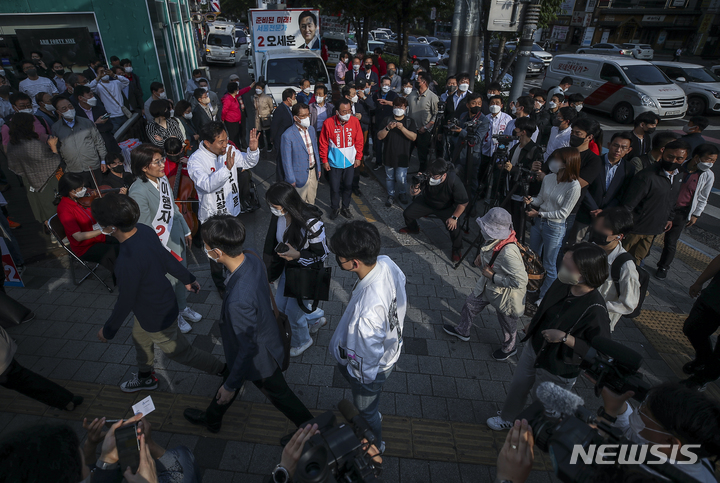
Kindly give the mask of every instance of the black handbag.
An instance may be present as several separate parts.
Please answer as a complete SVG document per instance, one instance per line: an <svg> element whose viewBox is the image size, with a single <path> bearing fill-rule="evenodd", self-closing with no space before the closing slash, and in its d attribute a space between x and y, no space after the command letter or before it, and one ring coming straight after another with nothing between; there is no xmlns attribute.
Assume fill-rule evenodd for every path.
<svg viewBox="0 0 720 483"><path fill-rule="evenodd" d="M332 269L328 267L313 268L296 266L292 267L285 266L285 283L284 296L288 298L295 298L299 306L305 313L309 314L315 311L320 301L329 301L331 275ZM308 309L303 302L303 300L313 300L312 308Z"/></svg>
<svg viewBox="0 0 720 483"><path fill-rule="evenodd" d="M28 318L32 312L31 310L12 298L3 291L0 291L0 326L7 328L20 324Z"/></svg>

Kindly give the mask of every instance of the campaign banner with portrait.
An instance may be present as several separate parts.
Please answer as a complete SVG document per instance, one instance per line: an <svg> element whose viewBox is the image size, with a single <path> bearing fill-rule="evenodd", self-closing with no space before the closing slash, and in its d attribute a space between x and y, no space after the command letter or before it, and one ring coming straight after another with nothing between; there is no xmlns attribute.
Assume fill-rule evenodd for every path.
<svg viewBox="0 0 720 483"><path fill-rule="evenodd" d="M287 49L298 50L302 49L321 50L319 21L319 9L302 9L270 10L250 9L253 46L256 52L265 52L277 49Z"/></svg>

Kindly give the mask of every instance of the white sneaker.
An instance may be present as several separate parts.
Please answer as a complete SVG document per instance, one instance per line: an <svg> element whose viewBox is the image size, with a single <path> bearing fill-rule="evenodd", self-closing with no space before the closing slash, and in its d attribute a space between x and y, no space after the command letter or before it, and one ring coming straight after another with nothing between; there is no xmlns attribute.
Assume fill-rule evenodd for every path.
<svg viewBox="0 0 720 483"><path fill-rule="evenodd" d="M180 315L178 317L178 326L180 330L183 333L187 333L189 332L193 329L183 317L184 316Z"/></svg>
<svg viewBox="0 0 720 483"><path fill-rule="evenodd" d="M186 306L186 308L181 311L180 314L186 321L194 322L192 323L198 322L202 319L202 315L192 310L190 307Z"/></svg>
<svg viewBox="0 0 720 483"><path fill-rule="evenodd" d="M325 326L327 324L327 320L325 317L321 317L313 324L309 327L309 333L311 334L315 334L319 331L321 327Z"/></svg>
<svg viewBox="0 0 720 483"><path fill-rule="evenodd" d="M487 419L486 423L489 428L495 431L500 431L509 429L513 427L513 422L506 421L502 419L500 415L502 412L498 411L497 416Z"/></svg>
<svg viewBox="0 0 720 483"><path fill-rule="evenodd" d="M299 356L305 351L313 345L313 341L311 338L307 343L298 347L292 347L290 350L290 356L293 357L297 357Z"/></svg>

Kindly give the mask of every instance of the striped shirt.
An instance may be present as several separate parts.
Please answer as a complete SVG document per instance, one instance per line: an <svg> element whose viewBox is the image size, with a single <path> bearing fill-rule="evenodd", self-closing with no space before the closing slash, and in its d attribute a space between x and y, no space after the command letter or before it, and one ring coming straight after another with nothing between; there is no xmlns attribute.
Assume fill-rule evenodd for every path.
<svg viewBox="0 0 720 483"><path fill-rule="evenodd" d="M301 136L304 140L309 157L309 170L314 168L315 164L315 160L313 146L309 135L308 130L301 127L298 127Z"/></svg>
<svg viewBox="0 0 720 483"><path fill-rule="evenodd" d="M159 123L155 122L147 124L147 131L148 137L154 145L162 148L164 147L164 143L168 138L173 137L179 138L181 142L185 142L185 136L176 119L171 118L166 120L167 127L163 128ZM157 135L161 140L156 139Z"/></svg>

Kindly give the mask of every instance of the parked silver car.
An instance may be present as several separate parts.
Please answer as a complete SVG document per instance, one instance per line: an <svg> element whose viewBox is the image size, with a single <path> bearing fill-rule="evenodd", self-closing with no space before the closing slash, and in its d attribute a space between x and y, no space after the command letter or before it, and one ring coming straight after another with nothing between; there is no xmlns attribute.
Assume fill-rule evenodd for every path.
<svg viewBox="0 0 720 483"><path fill-rule="evenodd" d="M654 51L650 44L642 44L624 43L621 47L632 50L632 55L637 59L648 60L652 60L654 56Z"/></svg>
<svg viewBox="0 0 720 483"><path fill-rule="evenodd" d="M599 43L589 47L585 47L581 48L576 51L577 54L586 54L607 55L628 56L632 56L633 54L632 50L624 48L617 44L603 43Z"/></svg>

